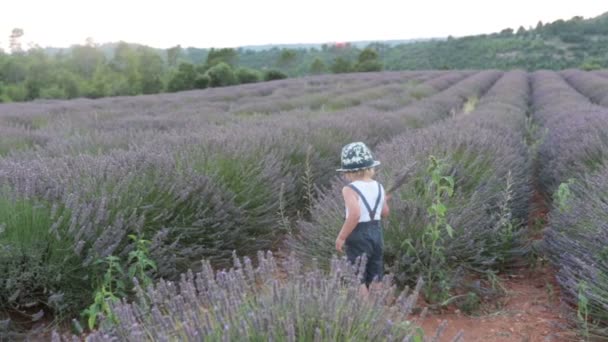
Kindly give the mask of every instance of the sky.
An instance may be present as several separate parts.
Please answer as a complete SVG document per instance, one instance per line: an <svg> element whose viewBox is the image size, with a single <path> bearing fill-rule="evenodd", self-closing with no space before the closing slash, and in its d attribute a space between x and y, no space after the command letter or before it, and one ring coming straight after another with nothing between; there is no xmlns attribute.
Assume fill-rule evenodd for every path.
<svg viewBox="0 0 608 342"><path fill-rule="evenodd" d="M574 16L593 17L608 11L608 3L602 0L415 0L369 0L365 1L321 0L201 0L197 1L175 0L168 1L142 0L5 0L0 6L0 47L7 48L12 28L22 28L25 33L21 40L23 47L33 42L41 46L65 47L75 44L84 44L89 36L97 43L124 41L162 48L178 45L185 47L233 47L249 45L340 42L349 41L406 39L472 35L496 32L508 27L512 28L536 26L538 21L551 22L560 19L569 19Z"/></svg>

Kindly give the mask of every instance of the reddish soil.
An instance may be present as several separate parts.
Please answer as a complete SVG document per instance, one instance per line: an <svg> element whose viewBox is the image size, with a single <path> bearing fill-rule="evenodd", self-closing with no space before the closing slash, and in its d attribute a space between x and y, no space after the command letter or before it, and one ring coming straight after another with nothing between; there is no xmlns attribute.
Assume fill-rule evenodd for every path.
<svg viewBox="0 0 608 342"><path fill-rule="evenodd" d="M507 294L491 303L485 303L477 316L469 316L462 313L455 307L451 307L440 313L429 313L424 319L419 322L427 336L432 336L439 325L443 320L447 320L448 325L440 341L450 341L460 330L464 330L464 341L551 341L556 342L577 340L575 331L569 329L560 304L560 293L551 267L545 266L538 269L521 269L500 277Z"/></svg>
<svg viewBox="0 0 608 342"><path fill-rule="evenodd" d="M566 341L581 341L575 330L569 327L565 315L566 310L560 302L560 290L555 278L554 270L541 258L537 260L542 266L528 265L499 276L501 284L506 291L506 295L482 304L480 310L470 316L463 313L454 306L445 309L441 312L431 312L418 322L428 336L433 336L440 323L445 320L448 324L446 329L439 341L449 341L460 331L464 331L464 341L524 341L528 342L545 341L559 342ZM544 226L547 222L548 206L536 183L536 190L532 199L529 221L529 237L531 241L542 239ZM425 303L421 299L420 307L424 307Z"/></svg>

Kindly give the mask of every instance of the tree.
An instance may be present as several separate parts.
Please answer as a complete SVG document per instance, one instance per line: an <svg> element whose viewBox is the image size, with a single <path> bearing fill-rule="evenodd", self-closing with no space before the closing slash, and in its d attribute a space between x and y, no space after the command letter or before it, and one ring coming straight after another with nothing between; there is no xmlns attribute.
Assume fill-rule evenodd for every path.
<svg viewBox="0 0 608 342"><path fill-rule="evenodd" d="M596 58L590 58L592 59L587 59L581 64L579 68L586 71L589 71L602 69L601 61L600 61Z"/></svg>
<svg viewBox="0 0 608 342"><path fill-rule="evenodd" d="M105 63L105 55L100 50L95 47L91 46L75 46L72 50L71 64L72 64L75 71L84 77L88 79L92 78L93 74L99 65Z"/></svg>
<svg viewBox="0 0 608 342"><path fill-rule="evenodd" d="M177 73L173 75L169 82L168 86L168 90L172 92L187 90L194 88L197 75L193 64L187 63L180 63Z"/></svg>
<svg viewBox="0 0 608 342"><path fill-rule="evenodd" d="M238 61L238 57L237 53L234 49L230 48L214 49L212 48L209 52L206 63L210 68L218 64L223 63L227 64L230 66L236 65Z"/></svg>
<svg viewBox="0 0 608 342"><path fill-rule="evenodd" d="M537 24L535 29L538 31L542 30L543 29L543 25L542 21L539 21Z"/></svg>
<svg viewBox="0 0 608 342"><path fill-rule="evenodd" d="M162 77L164 72L163 61L160 55L157 54L153 49L146 47L140 47L137 52L139 61L138 65L138 69L140 77L140 85L141 91L145 94L159 93L164 87L162 80Z"/></svg>
<svg viewBox="0 0 608 342"><path fill-rule="evenodd" d="M14 56L9 57L0 70L0 79L4 80L10 84L16 84L24 81L27 77L28 73L28 69L25 62L24 58L17 58Z"/></svg>
<svg viewBox="0 0 608 342"><path fill-rule="evenodd" d="M81 93L80 86L78 80L74 74L66 70L60 70L55 76L55 82L64 93L66 98L70 99L80 96L80 91Z"/></svg>
<svg viewBox="0 0 608 342"><path fill-rule="evenodd" d="M501 31L500 32L500 36L506 36L504 37L512 36L513 34L513 29L511 28L506 28Z"/></svg>
<svg viewBox="0 0 608 342"><path fill-rule="evenodd" d="M321 74L326 70L326 66L321 59L317 57L313 62L310 67L310 73L316 75Z"/></svg>
<svg viewBox="0 0 608 342"><path fill-rule="evenodd" d="M177 45L167 50L167 62L169 67L173 67L177 65L177 62L182 52L182 49L180 45Z"/></svg>
<svg viewBox="0 0 608 342"><path fill-rule="evenodd" d="M114 52L114 55L110 63L110 66L112 70L120 74L126 81L125 85L121 87L126 87L124 95L136 95L142 93L142 78L139 52L134 49L131 45L121 41L118 44Z"/></svg>
<svg viewBox="0 0 608 342"><path fill-rule="evenodd" d="M378 59L378 53L374 50L370 48L366 48L359 54L358 61L360 63L362 63L370 61L374 61Z"/></svg>
<svg viewBox="0 0 608 342"><path fill-rule="evenodd" d="M131 66L133 66L135 57L135 53L133 49L126 42L120 41L117 45L114 51L114 55L110 63L113 69L120 72L124 72Z"/></svg>
<svg viewBox="0 0 608 342"><path fill-rule="evenodd" d="M228 86L237 84L237 79L232 69L229 64L222 62L212 67L208 70L206 74L210 79L209 86L213 87L217 87Z"/></svg>
<svg viewBox="0 0 608 342"><path fill-rule="evenodd" d="M347 73L352 71L352 66L351 62L341 57L336 57L338 58L335 58L333 63L331 66L331 71L334 73Z"/></svg>
<svg viewBox="0 0 608 342"><path fill-rule="evenodd" d="M267 70L264 74L264 80L267 81L277 80L286 79L287 77L288 76L284 73L278 70L270 69L272 70Z"/></svg>
<svg viewBox="0 0 608 342"><path fill-rule="evenodd" d="M516 34L518 36L524 36L526 33L526 29L522 26L520 26L517 31Z"/></svg>
<svg viewBox="0 0 608 342"><path fill-rule="evenodd" d="M51 71L52 69L48 58L42 49L38 49L29 51L30 66L25 83L27 94L27 100L33 100L40 97L42 89L51 84Z"/></svg>
<svg viewBox="0 0 608 342"><path fill-rule="evenodd" d="M239 84L252 83L259 82L261 79L261 75L259 71L253 69L245 68L238 68L236 71L236 76Z"/></svg>
<svg viewBox="0 0 608 342"><path fill-rule="evenodd" d="M10 49L13 54L23 53L22 47L20 42L20 38L24 35L24 30L20 28L14 28L11 33L10 37L9 38Z"/></svg>
<svg viewBox="0 0 608 342"><path fill-rule="evenodd" d="M358 61L357 65L355 67L356 71L365 72L381 71L383 67L382 63L378 59L378 53L374 50L370 48L366 48L359 54Z"/></svg>
<svg viewBox="0 0 608 342"><path fill-rule="evenodd" d="M277 64L280 68L288 68L292 66L296 59L297 55L296 56L296 51L291 49L283 49L278 59Z"/></svg>
<svg viewBox="0 0 608 342"><path fill-rule="evenodd" d="M206 75L201 74L197 74L194 84L195 88L200 89L204 89L208 87L210 82L210 80L209 76L205 74Z"/></svg>
<svg viewBox="0 0 608 342"><path fill-rule="evenodd" d="M367 61L362 63L358 63L355 68L356 71L361 72L375 72L382 71L383 67L382 63L381 62L377 60L372 60L374 61Z"/></svg>

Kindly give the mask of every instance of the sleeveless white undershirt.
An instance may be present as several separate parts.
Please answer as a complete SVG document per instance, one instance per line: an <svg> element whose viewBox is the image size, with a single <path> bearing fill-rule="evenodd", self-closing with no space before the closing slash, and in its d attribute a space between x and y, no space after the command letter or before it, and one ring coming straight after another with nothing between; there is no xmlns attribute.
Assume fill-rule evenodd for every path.
<svg viewBox="0 0 608 342"><path fill-rule="evenodd" d="M371 209L373 210L379 194L378 191L378 182L374 180L369 182L363 181L355 181L351 183L353 185L361 192L366 199ZM357 195L360 208L360 215L359 222L366 222L371 221L369 212L364 203L358 193ZM380 202L378 206L377 210L375 214L375 220L380 220L383 206L385 193L384 192L384 188L380 186L381 189L380 194ZM346 216L348 216L348 208L346 208Z"/></svg>

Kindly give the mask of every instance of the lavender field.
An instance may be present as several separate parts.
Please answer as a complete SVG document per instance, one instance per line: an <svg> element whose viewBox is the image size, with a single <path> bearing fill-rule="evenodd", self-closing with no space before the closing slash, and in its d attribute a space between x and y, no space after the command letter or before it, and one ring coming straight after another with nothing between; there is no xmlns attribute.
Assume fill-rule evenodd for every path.
<svg viewBox="0 0 608 342"><path fill-rule="evenodd" d="M441 303L452 294L467 292L480 297L493 296L497 290L483 282L471 287L471 275L496 274L546 255L555 267L564 302L568 304L573 324L588 338L608 338L608 210L608 74L603 71L469 71L465 70L367 73L311 77L171 94L91 100L51 101L0 105L0 337L17 338L46 322L56 323L53 341L78 339L84 333L90 341L125 340L285 341L420 340L421 334L413 319L418 293L443 295L434 300ZM353 141L365 141L382 163L377 176L387 189L403 180L393 194L390 219L385 222L385 265L391 274L366 303L357 299L358 269L335 255L334 243L344 218L341 190L345 182L336 174L341 146ZM445 232L429 248L427 228L434 223L427 209L433 200L428 169L430 155L442 161L444 175L454 178L454 195L442 198L452 235ZM538 242L530 221L535 191L550 202L548 222ZM95 302L99 305L93 332L88 330L92 312L82 313ZM104 301L95 299L103 287ZM107 281L109 269L117 272Z"/></svg>

